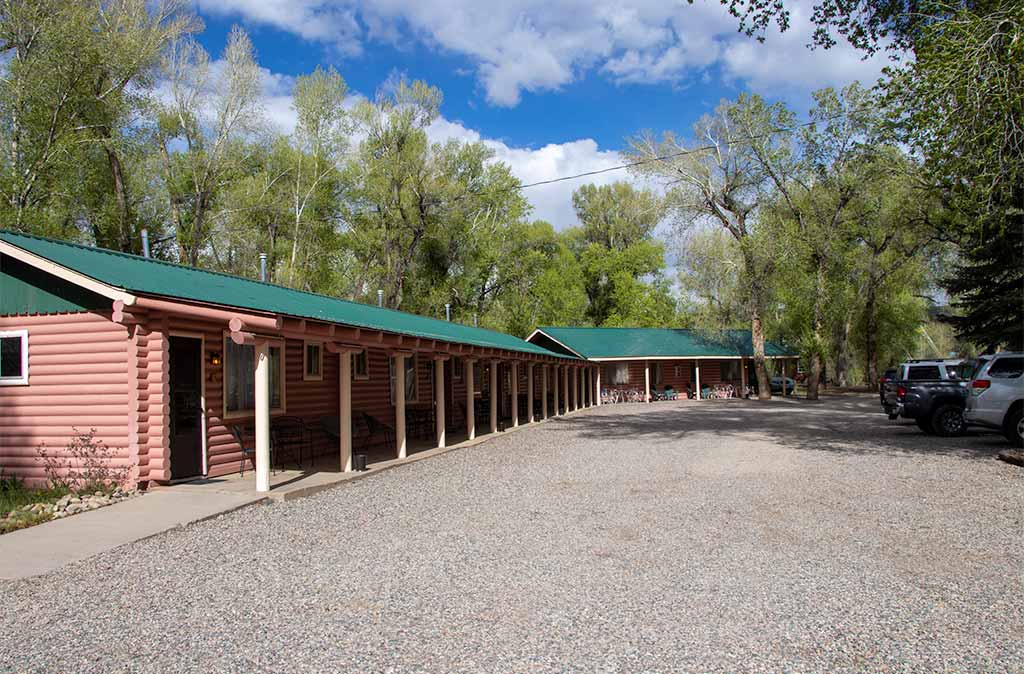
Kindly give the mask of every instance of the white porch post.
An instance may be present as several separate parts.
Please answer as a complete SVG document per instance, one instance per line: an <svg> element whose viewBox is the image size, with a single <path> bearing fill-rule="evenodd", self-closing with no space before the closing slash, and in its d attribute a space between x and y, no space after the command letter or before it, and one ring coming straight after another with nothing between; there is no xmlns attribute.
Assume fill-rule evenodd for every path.
<svg viewBox="0 0 1024 674"><path fill-rule="evenodd" d="M586 367L584 370L584 377L583 382L585 394L585 404L589 409L593 404L592 372L591 367Z"/></svg>
<svg viewBox="0 0 1024 674"><path fill-rule="evenodd" d="M445 389L444 386L444 369L445 357L434 357L435 373L434 381L435 385L435 420L437 447L441 448L445 447L446 439Z"/></svg>
<svg viewBox="0 0 1024 674"><path fill-rule="evenodd" d="M491 360L490 377L490 433L496 433L498 425L498 403L500 392L498 389L498 373L499 361Z"/></svg>
<svg viewBox="0 0 1024 674"><path fill-rule="evenodd" d="M266 340L258 340L255 345L256 359L254 376L255 398L255 460L256 488L257 492L268 492L270 488L269 480L270 476L270 395L269 386L270 356L269 345Z"/></svg>
<svg viewBox="0 0 1024 674"><path fill-rule="evenodd" d="M697 400L702 399L701 391L700 376L700 361L695 359L695 396Z"/></svg>
<svg viewBox="0 0 1024 674"><path fill-rule="evenodd" d="M474 369L476 361L472 359L467 359L465 363L463 376L466 382L466 417L467 439L471 440L475 438L475 407L474 384Z"/></svg>
<svg viewBox="0 0 1024 674"><path fill-rule="evenodd" d="M601 369L599 365L594 367L595 375L595 383L596 381L595 390L595 397L596 403L599 407L602 403L601 392Z"/></svg>
<svg viewBox="0 0 1024 674"><path fill-rule="evenodd" d="M510 390L511 400L512 428L519 426L518 403L519 381L519 365L517 361L513 361L511 375L511 392Z"/></svg>
<svg viewBox="0 0 1024 674"><path fill-rule="evenodd" d="M740 358L741 380L741 397L746 397L746 392L748 383L746 361L743 357Z"/></svg>
<svg viewBox="0 0 1024 674"><path fill-rule="evenodd" d="M535 387L534 376L534 363L530 361L526 362L527 374L527 416L526 423L534 423L534 391Z"/></svg>
<svg viewBox="0 0 1024 674"><path fill-rule="evenodd" d="M351 397L352 359L350 351L346 349L340 349L338 353L339 357L339 435L340 467L343 472L352 472L352 401ZM396 394L396 399L404 396L404 388L401 393Z"/></svg>
<svg viewBox="0 0 1024 674"><path fill-rule="evenodd" d="M649 361L645 361L644 365L645 389L644 394L644 398L645 402L650 402L650 366Z"/></svg>
<svg viewBox="0 0 1024 674"><path fill-rule="evenodd" d="M394 354L395 381L395 423L397 458L406 458L407 452L406 418L405 381L405 359L408 354Z"/></svg>

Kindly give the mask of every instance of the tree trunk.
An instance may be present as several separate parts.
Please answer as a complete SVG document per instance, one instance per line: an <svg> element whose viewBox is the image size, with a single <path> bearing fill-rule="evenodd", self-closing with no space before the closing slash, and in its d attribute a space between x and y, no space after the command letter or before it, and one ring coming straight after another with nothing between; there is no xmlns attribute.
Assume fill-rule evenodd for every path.
<svg viewBox="0 0 1024 674"><path fill-rule="evenodd" d="M756 308L752 311L751 324L753 357L758 388L758 398L763 401L772 398L770 383L765 360L765 342L760 311Z"/></svg>
<svg viewBox="0 0 1024 674"><path fill-rule="evenodd" d="M852 326L850 316L848 315L841 323L837 325L834 331L833 347L835 354L835 359L833 371L833 381L837 386L845 388L849 385L849 337Z"/></svg>
<svg viewBox="0 0 1024 674"><path fill-rule="evenodd" d="M134 229L131 216L127 191L127 187L121 162L115 150L106 139L104 146L110 168L116 202L118 207L118 241L119 249L123 252L131 253L136 251L134 244Z"/></svg>
<svg viewBox="0 0 1024 674"><path fill-rule="evenodd" d="M869 279L865 302L865 354L868 370L868 384L877 384L879 377L879 372L877 346L876 342L877 336L877 327L876 306L877 302L875 282L872 274Z"/></svg>
<svg viewBox="0 0 1024 674"><path fill-rule="evenodd" d="M823 259L819 257L816 263L816 283L813 313L813 334L814 342L809 362L809 372L807 400L818 400L823 367L821 354L823 341L822 337L825 291L825 269Z"/></svg>

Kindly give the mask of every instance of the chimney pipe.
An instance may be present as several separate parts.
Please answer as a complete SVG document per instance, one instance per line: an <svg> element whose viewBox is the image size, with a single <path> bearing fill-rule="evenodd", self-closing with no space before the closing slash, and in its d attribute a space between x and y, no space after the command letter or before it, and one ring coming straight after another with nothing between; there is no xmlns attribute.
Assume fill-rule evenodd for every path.
<svg viewBox="0 0 1024 674"><path fill-rule="evenodd" d="M378 307L383 307L383 290L379 289L378 288L377 293Z"/></svg>
<svg viewBox="0 0 1024 674"><path fill-rule="evenodd" d="M260 279L263 283L267 281L267 253L259 253L260 269Z"/></svg>
<svg viewBox="0 0 1024 674"><path fill-rule="evenodd" d="M473 318L473 323L474 327L478 327L478 320L477 315L478 314L474 313Z"/></svg>
<svg viewBox="0 0 1024 674"><path fill-rule="evenodd" d="M450 322L451 320L451 307L450 303L445 303L446 320Z"/></svg>
<svg viewBox="0 0 1024 674"><path fill-rule="evenodd" d="M141 229L141 236L143 256L147 258L151 258L150 245L149 238L147 229Z"/></svg>

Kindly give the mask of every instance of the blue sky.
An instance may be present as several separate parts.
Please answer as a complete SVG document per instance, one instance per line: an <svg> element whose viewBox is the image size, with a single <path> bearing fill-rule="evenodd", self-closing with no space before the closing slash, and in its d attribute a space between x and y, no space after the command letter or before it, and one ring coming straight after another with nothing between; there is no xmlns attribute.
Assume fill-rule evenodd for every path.
<svg viewBox="0 0 1024 674"><path fill-rule="evenodd" d="M791 32L768 34L764 45L737 33L735 22L716 1L628 0L509 0L495 4L476 0L291 0L285 3L268 0L199 0L197 8L207 27L198 39L216 59L233 24L241 25L251 36L265 73L266 108L270 120L287 131L292 122L288 103L292 78L324 64L336 67L355 94L370 96L394 72L429 82L444 91L443 116L430 131L435 139L454 137L486 141L525 183L616 165L626 138L644 129L687 132L697 118L713 109L720 99L751 90L773 100L785 100L804 118L811 90L826 86L841 86L855 79L873 83L883 62L863 60L848 47L814 52L805 48L811 34L805 11L797 4ZM578 182L527 191L536 213L561 228L575 223L569 199ZM630 178L624 171L598 177L599 182Z"/></svg>

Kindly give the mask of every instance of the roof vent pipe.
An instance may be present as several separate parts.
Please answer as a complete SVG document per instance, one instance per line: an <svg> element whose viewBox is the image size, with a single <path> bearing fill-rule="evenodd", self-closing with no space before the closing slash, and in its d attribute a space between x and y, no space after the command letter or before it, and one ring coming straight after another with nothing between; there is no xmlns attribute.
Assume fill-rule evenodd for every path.
<svg viewBox="0 0 1024 674"><path fill-rule="evenodd" d="M140 235L141 235L142 248L143 256L147 258L151 258L150 245L149 238L147 229L141 229Z"/></svg>
<svg viewBox="0 0 1024 674"><path fill-rule="evenodd" d="M445 306L446 320L450 322L451 320L451 307L450 303L445 303Z"/></svg>
<svg viewBox="0 0 1024 674"><path fill-rule="evenodd" d="M260 269L260 281L267 282L267 253L259 253Z"/></svg>
<svg viewBox="0 0 1024 674"><path fill-rule="evenodd" d="M383 290L378 288L377 293L378 307L383 307Z"/></svg>
<svg viewBox="0 0 1024 674"><path fill-rule="evenodd" d="M478 325L478 320L477 315L478 314L474 313L473 318L473 323L474 327L477 327Z"/></svg>

